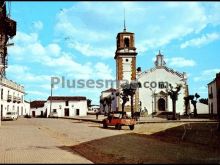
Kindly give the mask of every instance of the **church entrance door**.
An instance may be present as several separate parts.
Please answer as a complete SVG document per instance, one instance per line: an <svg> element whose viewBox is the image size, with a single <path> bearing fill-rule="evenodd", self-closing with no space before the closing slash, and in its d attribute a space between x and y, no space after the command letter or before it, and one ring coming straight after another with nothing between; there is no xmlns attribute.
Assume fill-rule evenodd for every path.
<svg viewBox="0 0 220 165"><path fill-rule="evenodd" d="M165 103L166 103L164 99L162 98L161 97L158 101L158 110L161 111L165 111Z"/></svg>

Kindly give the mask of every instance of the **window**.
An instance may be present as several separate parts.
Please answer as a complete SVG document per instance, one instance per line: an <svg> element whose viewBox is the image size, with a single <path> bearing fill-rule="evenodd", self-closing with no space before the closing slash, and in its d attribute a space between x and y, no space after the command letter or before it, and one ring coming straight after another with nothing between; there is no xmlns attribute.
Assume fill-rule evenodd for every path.
<svg viewBox="0 0 220 165"><path fill-rule="evenodd" d="M58 111L55 109L53 109L53 112L56 113Z"/></svg>
<svg viewBox="0 0 220 165"><path fill-rule="evenodd" d="M127 62L130 60L126 59L126 63Z"/></svg>
<svg viewBox="0 0 220 165"><path fill-rule="evenodd" d="M125 47L129 47L129 38L124 38L124 45Z"/></svg>
<svg viewBox="0 0 220 165"><path fill-rule="evenodd" d="M67 107L68 105L69 107L69 102L68 101L65 102Z"/></svg>

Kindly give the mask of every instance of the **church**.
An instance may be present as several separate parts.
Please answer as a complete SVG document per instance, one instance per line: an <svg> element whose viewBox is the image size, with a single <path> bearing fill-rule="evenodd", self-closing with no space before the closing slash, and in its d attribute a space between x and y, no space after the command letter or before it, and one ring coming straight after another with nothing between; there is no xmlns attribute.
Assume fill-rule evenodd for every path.
<svg viewBox="0 0 220 165"><path fill-rule="evenodd" d="M146 111L150 114L155 113L166 111L172 111L172 101L169 95L168 94L167 88L171 84L174 89L177 85L182 85L178 95L178 99L176 103L176 112L182 114L184 113L185 108L184 101L184 97L189 95L188 94L188 90L187 77L185 72L182 73L175 71L171 68L167 67L165 62L164 60L164 56L159 52L157 56L156 55L156 60L153 67L145 71L141 72L141 70L137 70L137 79L142 85L142 86L139 90L139 95L140 109Z"/></svg>
<svg viewBox="0 0 220 165"><path fill-rule="evenodd" d="M147 70L142 72L140 67L136 68L136 61L137 53L135 45L135 34L131 32L127 32L124 24L124 28L123 32L119 32L116 38L116 50L114 59L116 63L116 81L120 83L116 90L117 92L121 92L122 88L119 86L126 81L137 81L141 83L141 87L137 89L134 98L134 111L139 112L147 111L148 114L164 112L172 112L172 101L168 93L167 89L171 84L174 90L177 84L182 86L178 94L178 99L176 103L176 112L182 114L185 112L184 97L189 95L187 81L187 77L185 72L182 73L175 71L171 68L167 67L164 59L164 55L159 52L156 56L156 60L153 67ZM112 106L111 111L122 111L122 100L119 96L112 102L115 102L116 106ZM125 112L131 112L130 96L128 101L125 105ZM100 109L103 109L102 106L100 105Z"/></svg>

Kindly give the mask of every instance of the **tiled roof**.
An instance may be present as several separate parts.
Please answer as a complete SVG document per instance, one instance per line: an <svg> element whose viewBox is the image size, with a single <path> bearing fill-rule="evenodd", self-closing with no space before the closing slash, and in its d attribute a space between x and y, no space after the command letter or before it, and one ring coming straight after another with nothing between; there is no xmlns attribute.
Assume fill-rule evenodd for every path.
<svg viewBox="0 0 220 165"><path fill-rule="evenodd" d="M75 101L86 100L86 97L80 96L52 96L52 99L51 96L49 96L47 100L51 100L49 99L55 100L70 101Z"/></svg>
<svg viewBox="0 0 220 165"><path fill-rule="evenodd" d="M115 92L117 90L113 88L109 88L111 89L108 89L104 91L101 92Z"/></svg>
<svg viewBox="0 0 220 165"><path fill-rule="evenodd" d="M44 107L44 103L47 101L41 101L43 100L39 101L34 101L30 102L30 108L37 108Z"/></svg>

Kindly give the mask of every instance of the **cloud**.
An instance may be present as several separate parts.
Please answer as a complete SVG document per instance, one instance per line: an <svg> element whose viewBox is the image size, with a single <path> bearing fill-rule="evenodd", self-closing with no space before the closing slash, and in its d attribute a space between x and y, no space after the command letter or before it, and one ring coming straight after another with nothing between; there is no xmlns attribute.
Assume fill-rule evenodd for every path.
<svg viewBox="0 0 220 165"><path fill-rule="evenodd" d="M99 62L95 64L89 63L85 63L83 64L78 62L73 59L73 54L63 51L60 46L56 43L51 43L45 46L41 44L41 43L38 39L38 35L37 33L25 34L27 33L18 32L19 36L15 36L15 40L14 41L16 46L11 49L9 49L9 53L18 60L27 60L31 63L37 63L43 66L48 67L49 67L48 71L53 69L58 70L59 67L59 72L63 74L64 75L73 73L74 77L82 77L86 78L93 77L95 76L92 76L94 72L97 73L97 70L94 71L93 66L100 65L100 62ZM107 69L109 69L105 71L110 73L108 74L112 74L112 70L108 67L104 68L105 67L101 68L102 70ZM98 77L106 77L106 73L102 75L101 72ZM99 52L104 54L109 51L102 51L104 52ZM33 40L30 42L32 36L33 36ZM103 63L103 66L107 66L109 65L107 65Z"/></svg>
<svg viewBox="0 0 220 165"><path fill-rule="evenodd" d="M48 96L50 93L50 89L51 77L57 77L61 78L63 76L67 79L85 79L113 79L111 66L101 62L93 62L95 63L85 61L81 62L77 62L73 57L75 57L72 53L66 52L62 50L61 46L57 43L50 43L44 46L39 39L37 33L33 33L27 34L22 32L18 32L19 36L15 36L14 41L16 46L9 50L10 57L13 57L13 60L20 63L15 65L12 64L8 66L7 73L8 77L9 77L25 86L25 90L30 91L31 96L29 95L27 96L32 98L41 97L41 93L48 93L44 96ZM66 93L70 95L69 90L56 87L56 91ZM32 89L37 89L40 93L34 92ZM30 39L33 37L33 40ZM25 62L25 64L21 64Z"/></svg>
<svg viewBox="0 0 220 165"><path fill-rule="evenodd" d="M43 28L43 23L40 21L37 21L33 22L33 28L37 31L44 29Z"/></svg>
<svg viewBox="0 0 220 165"><path fill-rule="evenodd" d="M214 69L209 69L202 71L202 73L198 76L194 77L194 79L192 79L196 82L203 81L211 81L216 77L216 73L220 72L220 68L216 68Z"/></svg>
<svg viewBox="0 0 220 165"><path fill-rule="evenodd" d="M220 39L220 35L217 33L208 33L210 34L206 34L198 38L195 38L190 40L183 43L182 43L180 47L182 48L186 48L190 46L191 47L200 47L204 45L208 44L216 40Z"/></svg>
<svg viewBox="0 0 220 165"><path fill-rule="evenodd" d="M32 73L29 67L21 65L9 65L7 69L7 74L11 77L18 82L25 83L38 83L49 82L51 76L47 75L37 75ZM14 76L15 75L17 76Z"/></svg>
<svg viewBox="0 0 220 165"><path fill-rule="evenodd" d="M209 24L214 24L217 20L208 20L209 16L214 14L212 12L208 13L206 12L205 7L202 3L192 2L183 2L179 3L173 2L160 2L156 3L136 2L109 2L105 3L97 2L78 2L72 7L64 10L57 15L57 22L55 28L57 36L67 36L71 38L71 42L73 43L72 48L87 56L104 56L110 59L112 54L104 51L115 48L115 38L118 32L123 31L123 10L126 9L126 21L127 31L135 32L136 38L136 43L137 51L140 53L150 50L159 48L168 44L175 40L178 40L190 34L196 34L200 32ZM210 8L214 8L214 5L210 4Z"/></svg>
<svg viewBox="0 0 220 165"><path fill-rule="evenodd" d="M165 60L166 65L174 67L180 67L178 68L185 67L192 67L196 65L196 62L194 60L190 59L186 59L182 57L176 57L168 58L164 57L164 62ZM156 61L156 57L153 57L152 60L154 62Z"/></svg>
<svg viewBox="0 0 220 165"><path fill-rule="evenodd" d="M180 67L192 67L196 65L196 62L194 60L190 59L186 59L182 57L172 57L174 58L170 58L166 59L167 64L171 66Z"/></svg>
<svg viewBox="0 0 220 165"><path fill-rule="evenodd" d="M86 56L99 56L103 58L107 58L109 57L113 58L114 56L114 48L112 47L99 48L91 46L90 44L82 44L78 42L73 43L69 44L69 47L72 48L73 48L78 51L82 54Z"/></svg>

